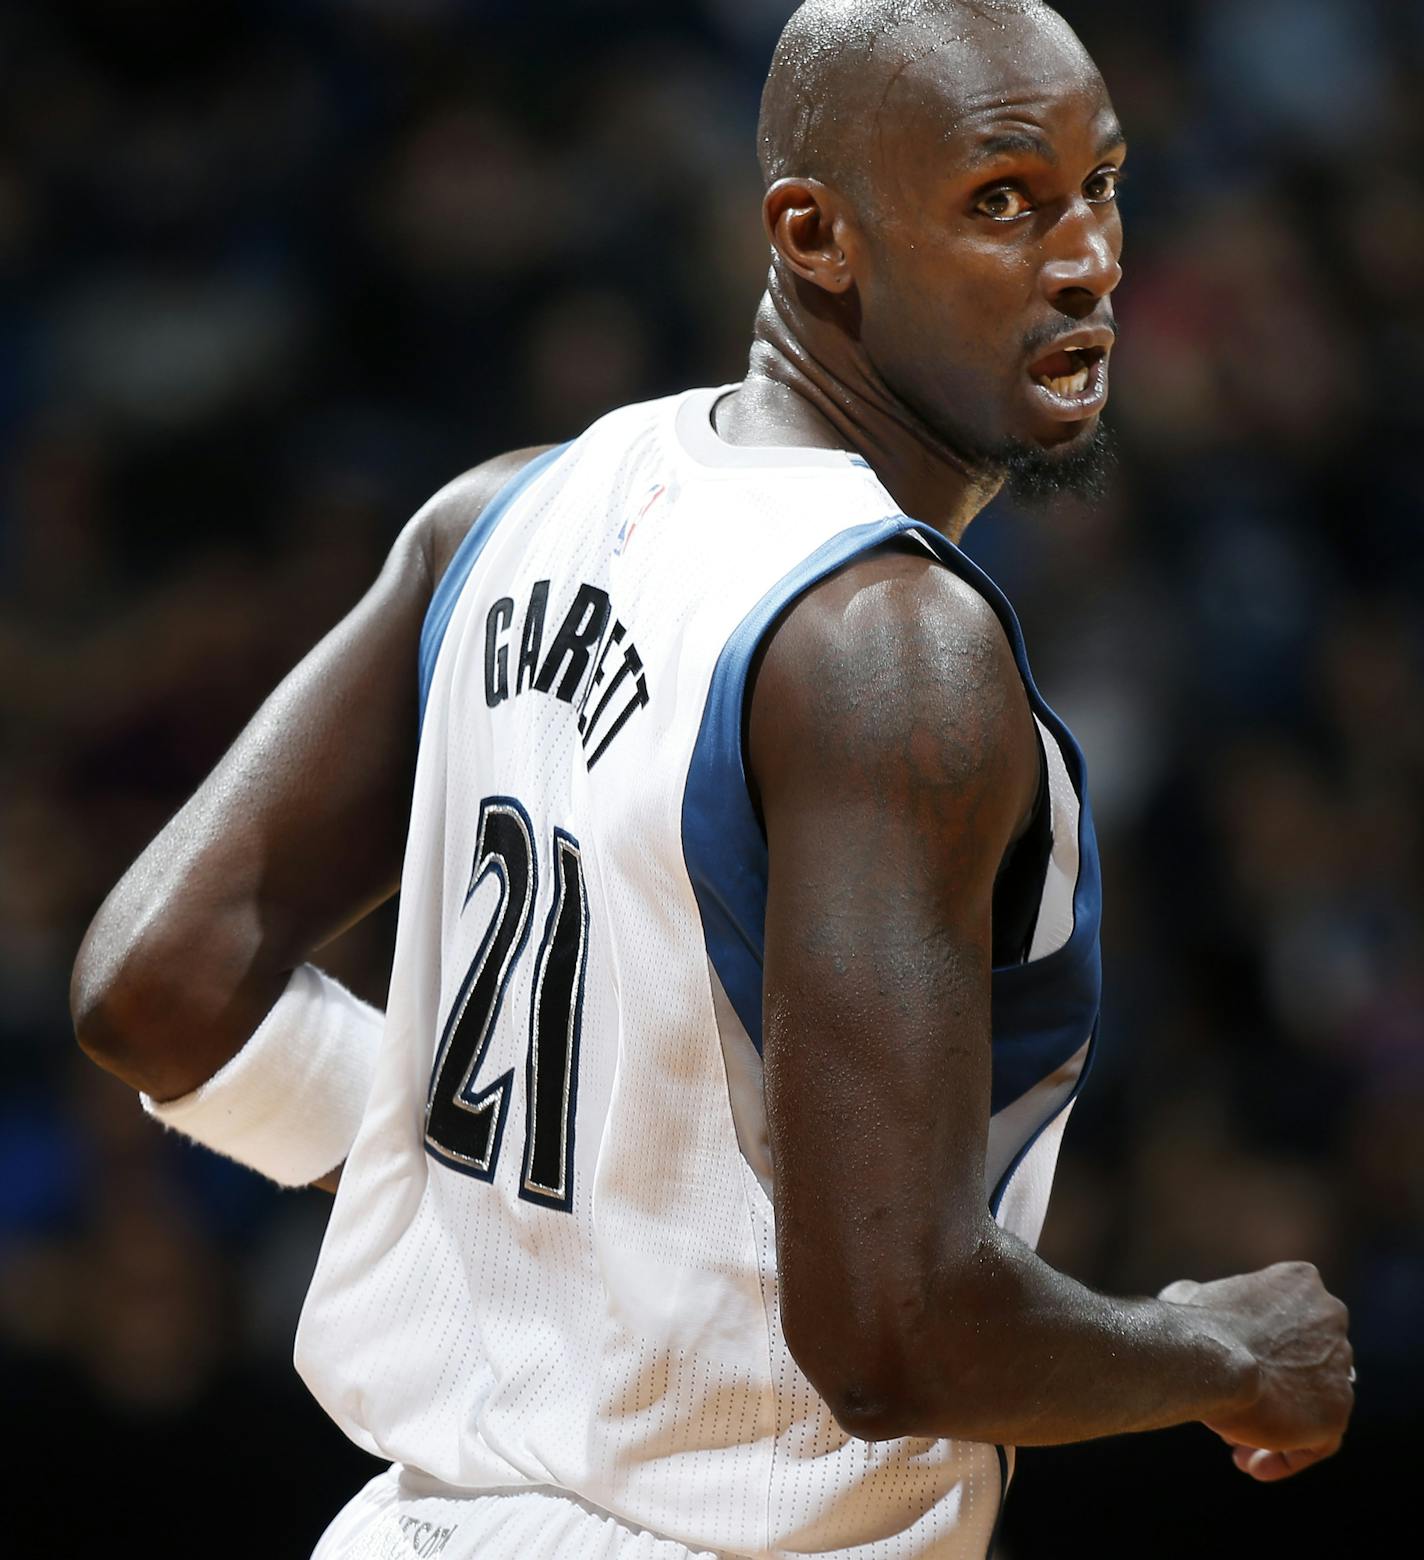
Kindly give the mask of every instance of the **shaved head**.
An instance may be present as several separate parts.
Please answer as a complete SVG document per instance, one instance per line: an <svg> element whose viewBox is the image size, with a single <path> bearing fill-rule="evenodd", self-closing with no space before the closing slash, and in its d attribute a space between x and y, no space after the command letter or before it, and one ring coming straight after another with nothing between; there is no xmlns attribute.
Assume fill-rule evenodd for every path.
<svg viewBox="0 0 1424 1560"><path fill-rule="evenodd" d="M1102 459L1101 412L1107 400L1107 360L1115 333L1110 297L1121 275L1122 224L1116 198L1126 144L1102 76L1067 22L1043 0L806 0L787 22L767 77L759 126L759 155L766 184L762 216L774 255L768 289L775 319L813 359L836 364L842 384L916 426L981 483L1011 479L1024 491L1087 481Z"/></svg>
<svg viewBox="0 0 1424 1560"><path fill-rule="evenodd" d="M778 43L764 89L758 132L758 154L766 185L786 177L816 178L863 204L875 188L875 148L894 89L919 61L946 50L971 56L1002 42L1005 29L1027 22L1052 28L1081 49L1064 21L1041 0L806 0L790 18Z"/></svg>

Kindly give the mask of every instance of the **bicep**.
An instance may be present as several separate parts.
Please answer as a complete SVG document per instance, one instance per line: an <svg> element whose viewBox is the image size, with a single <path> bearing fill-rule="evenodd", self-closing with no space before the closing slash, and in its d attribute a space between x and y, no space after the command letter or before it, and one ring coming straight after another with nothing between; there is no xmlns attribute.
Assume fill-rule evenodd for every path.
<svg viewBox="0 0 1424 1560"><path fill-rule="evenodd" d="M1001 629L979 597L918 559L882 558L836 578L793 611L768 649L753 696L749 737L770 855L764 977L764 1051L784 1320L799 1361L813 1379L845 1383L848 1350L860 1351L866 1382L884 1376L903 1336L933 1270L959 1247L969 1249L985 1215L983 1168L990 1095L989 1006L993 883L1004 852L1032 805L1038 754L1025 696Z"/></svg>

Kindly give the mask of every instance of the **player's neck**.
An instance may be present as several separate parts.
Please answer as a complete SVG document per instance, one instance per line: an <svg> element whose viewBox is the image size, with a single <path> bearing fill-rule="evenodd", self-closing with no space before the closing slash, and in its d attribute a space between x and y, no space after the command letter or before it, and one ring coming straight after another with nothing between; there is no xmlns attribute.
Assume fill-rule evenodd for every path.
<svg viewBox="0 0 1424 1560"><path fill-rule="evenodd" d="M1000 479L981 471L951 449L886 386L860 348L837 327L809 318L774 280L758 309L748 375L738 390L721 401L715 414L718 433L730 443L746 445L801 445L852 449L866 460L904 513L935 526L955 541L999 489Z"/></svg>

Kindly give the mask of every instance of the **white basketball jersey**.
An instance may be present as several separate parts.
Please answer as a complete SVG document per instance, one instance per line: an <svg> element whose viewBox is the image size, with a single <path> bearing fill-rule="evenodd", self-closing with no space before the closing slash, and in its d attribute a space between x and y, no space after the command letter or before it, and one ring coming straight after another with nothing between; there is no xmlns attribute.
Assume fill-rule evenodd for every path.
<svg viewBox="0 0 1424 1560"><path fill-rule="evenodd" d="M748 797L741 747L745 682L756 649L789 601L855 555L909 536L983 591L1005 622L1040 725L1052 817L1025 957L994 972L994 1117L986 1152L998 1219L1030 1243L1041 1229L1063 1124L1089 1054L1098 1012L1098 878L1080 754L1032 686L1013 614L993 585L938 533L905 518L863 460L840 451L730 448L715 435L713 388L611 413L571 445L538 458L492 502L467 536L432 602L422 646L422 726L385 1041L364 1122L347 1164L298 1333L297 1366L320 1402L358 1444L461 1491L554 1488L687 1546L743 1556L986 1557L1012 1453L954 1440L858 1441L843 1434L786 1349L778 1309L772 1189L761 1089L761 964L767 849Z"/></svg>

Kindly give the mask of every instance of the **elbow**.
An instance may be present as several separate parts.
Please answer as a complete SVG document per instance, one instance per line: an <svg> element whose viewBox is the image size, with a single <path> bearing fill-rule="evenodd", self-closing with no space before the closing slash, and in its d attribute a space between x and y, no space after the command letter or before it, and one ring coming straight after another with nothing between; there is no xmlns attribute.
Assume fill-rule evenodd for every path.
<svg viewBox="0 0 1424 1560"><path fill-rule="evenodd" d="M988 1299L974 1280L961 1271L953 1281L941 1271L938 1277L921 1276L890 1292L867 1273L832 1297L811 1290L815 1302L798 1307L783 1302L783 1332L791 1354L846 1435L868 1442L913 1437L1000 1441L996 1380L1000 1369L982 1325Z"/></svg>
<svg viewBox="0 0 1424 1560"><path fill-rule="evenodd" d="M956 1366L952 1356L922 1354L913 1362L907 1353L894 1367L883 1360L849 1353L834 1370L818 1370L814 1375L798 1360L811 1383L826 1404L840 1429L857 1440L875 1442L909 1437L985 1441L996 1441L994 1406L982 1400L978 1370Z"/></svg>
<svg viewBox="0 0 1424 1560"><path fill-rule="evenodd" d="M917 1436L937 1438L950 1432L945 1427L945 1416L927 1396L925 1374L922 1370L918 1379L909 1371L889 1367L885 1362L849 1355L832 1371L818 1370L815 1376L805 1372L843 1433L860 1441L874 1442Z"/></svg>
<svg viewBox="0 0 1424 1560"><path fill-rule="evenodd" d="M70 1015L77 1043L86 1056L133 1088L162 1101L181 1097L214 1072L246 1035L251 1004L237 1000L254 977L261 983L270 967L264 943L264 925L253 894L219 890L199 871L182 839L164 834L133 865L97 910L76 956L70 983Z"/></svg>
<svg viewBox="0 0 1424 1560"><path fill-rule="evenodd" d="M166 1015L172 1012L172 1002L155 980L129 967L111 977L97 978L79 962L71 980L70 1006L75 1038L84 1056L134 1089L160 1099L172 1099L188 1091L188 1085L176 1079L173 1067L174 1045Z"/></svg>
<svg viewBox="0 0 1424 1560"><path fill-rule="evenodd" d="M876 1442L918 1435L931 1435L902 1385L855 1381L839 1383L829 1391L822 1394L839 1428L850 1437L867 1442Z"/></svg>
<svg viewBox="0 0 1424 1560"><path fill-rule="evenodd" d="M123 967L102 957L102 943L97 922L91 928L80 949L71 974L69 993L70 1016L76 1041L84 1055L108 1070L120 1072L133 1060L132 1024L126 1021L126 1012L132 1004Z"/></svg>
<svg viewBox="0 0 1424 1560"><path fill-rule="evenodd" d="M849 1307L843 1314L849 1325L823 1326L822 1318L802 1318L783 1310L783 1333L792 1356L843 1432L857 1440L872 1442L917 1435L941 1436L947 1434L928 1392L938 1373L927 1370L923 1354L916 1369L914 1340L890 1328L864 1324L864 1312L857 1320Z"/></svg>
<svg viewBox="0 0 1424 1560"><path fill-rule="evenodd" d="M91 1059L102 1064L108 1048L106 1044L112 977L100 967L96 935L97 919L90 927L78 952L71 974L69 988L69 1011L75 1038L81 1050Z"/></svg>
<svg viewBox="0 0 1424 1560"><path fill-rule="evenodd" d="M250 917L197 916L158 904L144 919L113 897L94 919L76 958L70 985L70 1013L76 1040L86 1056L134 1089L164 1102L185 1096L209 1078L236 1053L271 1006L290 972L259 961L260 946L245 930Z"/></svg>
<svg viewBox="0 0 1424 1560"><path fill-rule="evenodd" d="M171 1007L157 977L158 966L106 924L105 912L101 909L80 947L71 975L69 1001L73 1033L82 1052L95 1063L137 1089L161 1095L155 1084L162 1081L154 1071L155 1037L162 1037L162 1017Z"/></svg>

